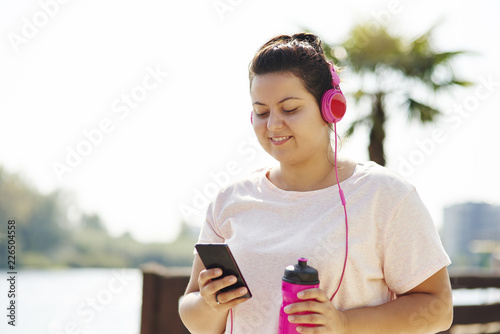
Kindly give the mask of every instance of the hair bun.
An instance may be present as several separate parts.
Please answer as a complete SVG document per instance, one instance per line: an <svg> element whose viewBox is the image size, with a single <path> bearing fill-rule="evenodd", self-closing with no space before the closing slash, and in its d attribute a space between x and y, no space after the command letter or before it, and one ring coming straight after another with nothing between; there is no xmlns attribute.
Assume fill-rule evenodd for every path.
<svg viewBox="0 0 500 334"><path fill-rule="evenodd" d="M293 38L287 35L280 35L271 39L262 46L261 49L264 48L265 48L271 45L277 45L281 43L278 42L283 42L280 44L286 43L290 42L292 39Z"/></svg>
<svg viewBox="0 0 500 334"><path fill-rule="evenodd" d="M322 43L320 38L316 35L309 33L297 33L292 36L292 40L294 40L306 42L310 45L319 53L323 53Z"/></svg>

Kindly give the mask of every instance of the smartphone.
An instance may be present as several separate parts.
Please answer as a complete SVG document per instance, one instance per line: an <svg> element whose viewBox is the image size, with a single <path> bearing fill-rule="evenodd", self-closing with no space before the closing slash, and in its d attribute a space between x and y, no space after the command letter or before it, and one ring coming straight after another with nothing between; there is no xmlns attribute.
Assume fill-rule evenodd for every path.
<svg viewBox="0 0 500 334"><path fill-rule="evenodd" d="M223 274L215 279L216 280L229 275L234 275L237 279L236 283L220 290L222 292L233 290L242 287L246 287L248 292L240 298L251 298L252 295L248 286L245 281L237 264L227 244L196 244L195 247L206 269L220 268L223 272Z"/></svg>

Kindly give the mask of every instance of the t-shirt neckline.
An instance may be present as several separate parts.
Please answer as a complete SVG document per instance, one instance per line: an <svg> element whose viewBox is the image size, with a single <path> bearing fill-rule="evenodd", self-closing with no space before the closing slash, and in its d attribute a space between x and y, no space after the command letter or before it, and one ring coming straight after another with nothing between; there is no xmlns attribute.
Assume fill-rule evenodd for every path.
<svg viewBox="0 0 500 334"><path fill-rule="evenodd" d="M333 185L325 188L314 190L305 191L285 190L280 188L275 185L268 179L267 175L273 167L269 167L263 169L261 176L261 182L267 187L272 190L276 192L280 192L284 194L288 194L301 195L307 196L309 194L313 195L324 192L329 192L333 190L338 190L338 184ZM351 183L362 169L361 167L365 164L360 163L356 163L355 168L351 176L340 182L341 188Z"/></svg>

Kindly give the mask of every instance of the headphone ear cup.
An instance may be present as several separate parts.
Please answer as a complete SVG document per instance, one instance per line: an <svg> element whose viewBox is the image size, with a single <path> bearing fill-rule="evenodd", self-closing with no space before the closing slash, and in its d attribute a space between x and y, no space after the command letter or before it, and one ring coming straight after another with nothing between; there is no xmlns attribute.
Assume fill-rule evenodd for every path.
<svg viewBox="0 0 500 334"><path fill-rule="evenodd" d="M321 108L322 116L325 121L329 123L335 123L341 120L345 114L346 110L346 100L343 94L339 90L335 89L330 89L323 94L322 99Z"/></svg>

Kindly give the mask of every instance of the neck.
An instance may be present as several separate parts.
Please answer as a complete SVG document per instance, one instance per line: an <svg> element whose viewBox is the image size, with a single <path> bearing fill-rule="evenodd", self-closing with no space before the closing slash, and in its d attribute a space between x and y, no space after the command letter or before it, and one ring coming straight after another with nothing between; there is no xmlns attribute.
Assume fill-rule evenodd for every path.
<svg viewBox="0 0 500 334"><path fill-rule="evenodd" d="M279 188L290 191L309 191L321 189L337 184L334 169L334 154L329 146L328 154L322 154L320 159L310 159L300 164L291 164L281 163L279 168L272 170L270 174L270 180ZM338 161L337 164L339 167L343 164Z"/></svg>

